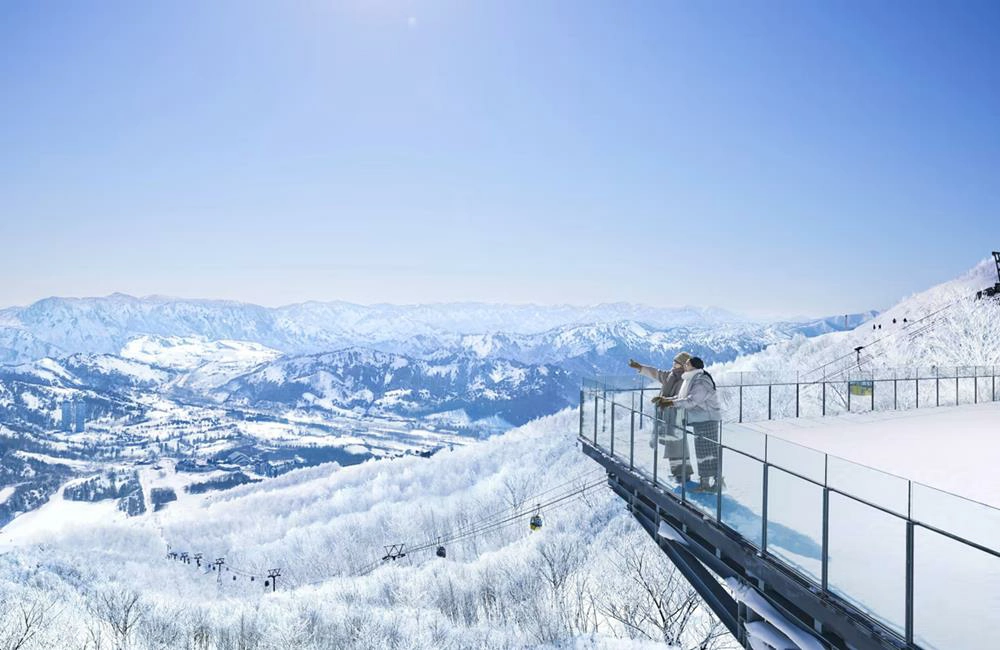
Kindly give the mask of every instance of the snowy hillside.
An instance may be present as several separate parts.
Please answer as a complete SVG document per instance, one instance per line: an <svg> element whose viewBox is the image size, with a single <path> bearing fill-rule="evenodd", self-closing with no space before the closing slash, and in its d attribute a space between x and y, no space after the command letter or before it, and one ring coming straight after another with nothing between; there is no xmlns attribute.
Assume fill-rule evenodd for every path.
<svg viewBox="0 0 1000 650"><path fill-rule="evenodd" d="M974 300L975 292L997 281L994 261L990 259L982 262L962 276L906 298L871 321L846 332L838 332L812 338L799 337L772 345L764 351L715 366L715 373L742 371L775 371L785 373L805 372L831 364L807 377L818 381L825 372L829 375L850 367L857 368L857 356L851 353L857 346L864 346L861 369L901 367L1000 365L1000 301L994 299Z"/></svg>
<svg viewBox="0 0 1000 650"><path fill-rule="evenodd" d="M559 368L541 365L532 366L505 360L483 360L470 355L437 354L433 359L419 359L360 348L352 348L327 354L283 358L263 366L226 384L219 391L227 395L226 403L282 404L292 408L314 407L331 411L341 410L404 415L456 414L463 422L495 417L510 424L520 424L572 404L579 388L578 380Z"/></svg>
<svg viewBox="0 0 1000 650"><path fill-rule="evenodd" d="M179 371L175 386L197 391L204 391L216 388L264 363L275 360L281 353L254 342L223 340L212 341L200 336L181 337L177 336L139 336L127 343L120 352L121 357Z"/></svg>
<svg viewBox="0 0 1000 650"><path fill-rule="evenodd" d="M0 586L0 600L41 611L31 648L64 647L72 639L101 637L137 649L187 646L277 648L516 648L577 641L577 648L645 648L649 642L715 649L736 647L735 642L713 623L689 587L604 485L600 470L574 447L576 412L567 411L475 446L442 453L428 459L414 457L335 470L329 465L308 469L138 518L90 521L63 512L67 524L46 536L15 534L3 542L11 551L0 557L7 580ZM169 543L172 552L203 553L203 566L164 559ZM396 561L382 561L387 545L403 543L410 552ZM541 502L544 528L530 534L527 521ZM124 630L110 625L131 608L138 614ZM281 569L276 594L265 583L270 568ZM446 538L447 559L434 556L438 538ZM209 571L208 560L225 557L222 572Z"/></svg>

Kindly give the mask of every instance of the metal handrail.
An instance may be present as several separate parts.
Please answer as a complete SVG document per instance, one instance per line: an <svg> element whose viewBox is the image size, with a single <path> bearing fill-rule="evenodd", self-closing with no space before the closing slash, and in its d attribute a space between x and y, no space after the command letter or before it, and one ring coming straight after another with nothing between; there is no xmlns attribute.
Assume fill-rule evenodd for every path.
<svg viewBox="0 0 1000 650"><path fill-rule="evenodd" d="M746 390L766 388L768 393L766 412L761 403L759 419L771 420L775 417L774 390L795 388L794 400L789 394L777 405L779 414L784 411L787 417L801 417L803 410L816 410L818 415L825 416L831 413L855 412L854 401L871 405L864 412L912 410L928 406L920 397L926 381L935 381L933 395L929 401L933 407L942 407L943 381L954 380L954 401L947 404L963 404L962 391L958 382L972 380L971 400L967 395L964 403L976 403L998 400L997 381L1000 371L999 366L949 366L943 370L955 370L941 375L941 368L933 366L933 374L922 372L926 367L873 369L861 375L849 373L838 378L829 377L816 380L744 381L746 374L759 374L765 377L773 373L740 373L739 383L728 382L726 376L716 378L717 388L721 393L731 395L736 392L727 408L727 419L743 423L750 408L743 403ZM606 392L637 393L659 389L656 381L640 375L623 375L584 380L584 388ZM884 397L880 403L876 398L876 387L891 384L891 406ZM823 387L821 394L803 402L803 390L817 386ZM981 379L992 383L987 395L980 399ZM914 392L912 398L899 388L913 381ZM851 387L860 385L869 392L852 396ZM828 387L835 394L828 398ZM846 387L846 394L839 392Z"/></svg>
<svg viewBox="0 0 1000 650"><path fill-rule="evenodd" d="M611 455L615 456L614 444L615 410L626 409L630 428L629 439L629 468L635 471L635 415L639 415L641 423L645 417L664 426L673 426L683 431L685 456L687 461L688 436L700 437L719 448L717 478L725 475L721 468L722 450L724 449L761 464L763 496L761 518L761 544L756 544L725 522L722 516L722 486L716 487L717 506L712 520L738 534L742 539L768 553L767 531L769 522L768 511L768 472L773 468L822 489L823 499L821 574L820 585L824 593L830 594L828 579L830 560L828 534L830 527L829 494L835 494L894 518L906 524L905 615L904 631L907 642L912 643L914 630L913 613L914 546L913 541L915 528L927 530L1000 560L1000 548L993 548L942 528L913 515L913 489L915 485L946 495L952 499L988 509L1000 516L1000 508L937 489L875 468L801 445L770 434L752 432L763 440L764 457L725 443L726 426L720 422L719 440L698 435L686 423L680 427L663 419L616 399L618 393L634 393L633 389L613 390L594 388L581 391L580 437L585 439L584 400L592 399L595 410L593 416L593 443L595 447L603 447L598 442L597 428L602 419L606 430L609 419L607 410L610 406L611 442ZM848 465L906 482L907 506L904 514L829 483L829 464L831 458ZM822 481L806 475L797 469L771 461L768 451L770 439L822 456L824 473ZM657 454L653 451L653 486L658 485L657 466ZM691 506L682 481L679 501Z"/></svg>

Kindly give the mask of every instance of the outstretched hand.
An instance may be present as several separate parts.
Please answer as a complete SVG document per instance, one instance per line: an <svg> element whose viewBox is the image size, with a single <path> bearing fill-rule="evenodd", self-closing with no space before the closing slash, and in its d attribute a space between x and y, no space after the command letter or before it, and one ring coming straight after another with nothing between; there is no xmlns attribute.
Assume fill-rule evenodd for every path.
<svg viewBox="0 0 1000 650"><path fill-rule="evenodd" d="M630 359L628 363L629 367L636 369L641 369L642 365L634 359Z"/></svg>

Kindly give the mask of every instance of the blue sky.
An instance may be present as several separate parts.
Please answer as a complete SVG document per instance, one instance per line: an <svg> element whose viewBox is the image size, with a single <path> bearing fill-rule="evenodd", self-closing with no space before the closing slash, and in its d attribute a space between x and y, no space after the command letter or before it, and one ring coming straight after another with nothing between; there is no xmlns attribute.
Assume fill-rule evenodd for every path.
<svg viewBox="0 0 1000 650"><path fill-rule="evenodd" d="M625 300L658 305L716 305L753 314L830 314L887 306L897 298L960 274L1000 244L1000 2L502 2L369 0L354 2L65 2L5 1L0 10L0 266L0 305L25 304L50 295L156 294L237 299L273 306L312 299L410 303L464 300L584 304Z"/></svg>

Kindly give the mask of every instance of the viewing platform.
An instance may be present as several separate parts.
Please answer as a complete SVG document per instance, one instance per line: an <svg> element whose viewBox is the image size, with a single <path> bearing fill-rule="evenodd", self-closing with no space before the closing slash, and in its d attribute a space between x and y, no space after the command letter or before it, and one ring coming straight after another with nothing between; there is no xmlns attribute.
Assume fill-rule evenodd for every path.
<svg viewBox="0 0 1000 650"><path fill-rule="evenodd" d="M690 426L671 427L654 413L649 401L660 389L635 376L587 381L581 390L580 439L584 452L607 469L609 485L740 642L747 648L888 648L977 650L996 647L995 629L1000 620L1000 509L766 433L747 421L748 413L787 417L790 408L802 419L823 395L823 384L797 382L732 384L730 375L718 379L724 412L719 441L697 437ZM936 372L931 378L917 372L911 377L872 375L866 380L844 377L840 384L849 395L852 381L872 381L873 394L865 394L868 412L892 405L945 402L974 404L995 399L995 369L974 368L969 372ZM694 472L691 480L680 482L671 471L662 439L674 436ZM947 432L913 441L934 462L965 462L943 454ZM697 449L719 460L708 491L700 483ZM856 399L827 401L842 409L834 412L859 412ZM990 404L988 417L997 417Z"/></svg>

